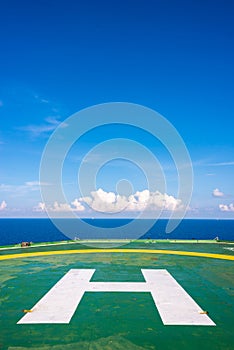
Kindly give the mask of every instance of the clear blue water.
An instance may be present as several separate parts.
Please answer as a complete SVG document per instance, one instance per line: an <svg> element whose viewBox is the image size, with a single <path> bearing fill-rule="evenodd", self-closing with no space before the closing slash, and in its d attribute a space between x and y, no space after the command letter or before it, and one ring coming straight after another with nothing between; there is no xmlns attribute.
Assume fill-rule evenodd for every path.
<svg viewBox="0 0 234 350"><path fill-rule="evenodd" d="M171 234L164 233L168 220L160 219L141 238L162 239L213 239L218 236L220 240L230 240L234 241L234 220L211 220L185 219L180 224ZM54 224L48 219L0 219L0 245L15 244L25 241L39 242L54 241L67 240L68 238L62 234ZM119 227L119 233L123 230L120 228L126 226L132 220L126 219L85 219L84 221L95 227L96 236L89 234L89 230L86 232L79 232L79 224L76 223L77 227L77 236L80 238L111 238L108 234L108 228ZM129 237L125 230L124 236L118 236L120 238L133 238L132 233L129 231ZM102 228L106 228L107 234L103 235L99 230ZM139 227L144 221L139 220Z"/></svg>

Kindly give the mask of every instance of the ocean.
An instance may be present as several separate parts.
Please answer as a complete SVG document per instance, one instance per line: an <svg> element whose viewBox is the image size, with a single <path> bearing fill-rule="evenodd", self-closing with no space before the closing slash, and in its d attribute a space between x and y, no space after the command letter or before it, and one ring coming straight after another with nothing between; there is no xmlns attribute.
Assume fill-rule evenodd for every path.
<svg viewBox="0 0 234 350"><path fill-rule="evenodd" d="M129 223L134 220L126 219L82 219L92 230L86 229L86 232L81 231L79 224L79 220L75 220L75 222L77 233L76 238L84 239L93 238L123 238L158 239L214 239L217 237L221 240L225 240L234 241L234 220L221 220L199 219L184 219L174 231L170 233L165 232L168 219L159 219L143 235L135 237L133 233L127 230ZM0 245L6 245L17 244L23 241L38 242L45 242L66 240L70 239L58 230L50 219L20 219L0 219ZM111 228L118 227L120 232L124 231L124 235L111 236ZM145 226L146 221L139 218L136 222L138 227ZM65 219L61 219L69 227L71 220ZM91 230L95 232L95 235L91 234ZM103 228L105 233L103 235Z"/></svg>

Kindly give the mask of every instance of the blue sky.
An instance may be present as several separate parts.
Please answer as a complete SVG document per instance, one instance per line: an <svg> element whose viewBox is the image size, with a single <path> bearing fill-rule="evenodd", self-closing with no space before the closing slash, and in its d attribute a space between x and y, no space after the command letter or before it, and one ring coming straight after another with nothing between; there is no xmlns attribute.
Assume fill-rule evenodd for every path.
<svg viewBox="0 0 234 350"><path fill-rule="evenodd" d="M93 105L111 102L128 102L143 105L160 113L175 127L183 139L192 159L194 178L193 196L187 213L188 217L234 218L234 144L233 140L234 118L234 30L233 22L234 4L229 0L182 1L178 0L134 1L84 1L1 1L0 22L1 44L0 67L0 116L1 120L0 139L0 217L17 216L27 217L44 215L45 206L40 194L39 178L40 162L43 150L49 138L58 125L74 113ZM100 203L95 202L97 193L85 194L90 198L85 202L77 185L77 172L84 155L100 143L115 138L125 138L137 141L156 155L164 171L167 184L165 192L158 190L167 204L177 200L177 187L176 170L168 153L160 143L147 133L133 128L109 125L87 133L72 147L64 164L63 178L68 204L58 203L58 211L66 210L66 205L75 208L82 216L95 216L95 209ZM100 169L96 179L96 190L107 204L117 200L109 192L126 196L138 194L135 209L141 209L140 199L147 189L147 181L142 170L132 162L114 158L114 148L106 152L113 152L113 160ZM100 154L92 154L92 162L100 163ZM119 189L117 185L123 179L127 180Z"/></svg>

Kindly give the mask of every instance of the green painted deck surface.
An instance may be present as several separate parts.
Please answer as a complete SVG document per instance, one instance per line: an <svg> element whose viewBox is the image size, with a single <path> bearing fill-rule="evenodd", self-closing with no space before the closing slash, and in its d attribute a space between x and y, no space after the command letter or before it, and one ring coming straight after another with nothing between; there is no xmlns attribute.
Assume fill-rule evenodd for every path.
<svg viewBox="0 0 234 350"><path fill-rule="evenodd" d="M109 253L101 252L88 254L51 255L47 256L27 257L0 261L0 282L1 286L0 303L0 349L22 350L28 349L77 350L122 350L131 350L200 349L234 350L234 334L233 330L234 312L234 261L210 258L160 254L128 253ZM212 320L216 323L216 327L198 326L164 326L149 293L121 293L115 292L85 293L78 308L69 324L28 324L16 325L24 314L22 310L31 308L40 299L71 269L96 269L91 281L145 282L141 273L142 269L166 269L203 309L208 312ZM190 243L159 243L133 242L120 248L169 250L199 252L222 254L234 256L233 245L226 244ZM87 249L81 243L66 245L25 248L27 249L1 251L0 255L44 251L78 249Z"/></svg>

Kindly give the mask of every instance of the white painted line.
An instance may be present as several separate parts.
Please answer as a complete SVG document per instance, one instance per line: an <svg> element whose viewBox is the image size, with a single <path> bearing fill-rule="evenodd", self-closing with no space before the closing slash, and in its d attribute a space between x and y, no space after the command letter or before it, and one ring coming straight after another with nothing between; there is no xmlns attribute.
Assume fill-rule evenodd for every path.
<svg viewBox="0 0 234 350"><path fill-rule="evenodd" d="M142 269L142 272L147 283L150 285L151 293L162 320L165 325L186 325L215 326L215 323L205 314L199 313L203 310L199 306L181 286L177 282L168 272L167 270L150 270Z"/></svg>
<svg viewBox="0 0 234 350"><path fill-rule="evenodd" d="M78 305L84 294L87 289L87 285L92 276L95 271L94 269L85 269L81 270L77 269L71 269L63 278L59 280L57 284L30 310L33 311L28 313L19 320L18 324L61 323L69 323Z"/></svg>
<svg viewBox="0 0 234 350"><path fill-rule="evenodd" d="M87 286L86 292L90 292L150 292L149 285L145 282L95 282L90 282Z"/></svg>

